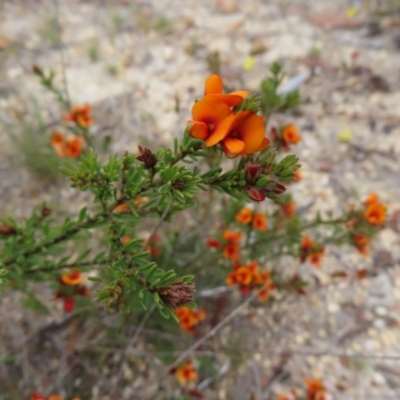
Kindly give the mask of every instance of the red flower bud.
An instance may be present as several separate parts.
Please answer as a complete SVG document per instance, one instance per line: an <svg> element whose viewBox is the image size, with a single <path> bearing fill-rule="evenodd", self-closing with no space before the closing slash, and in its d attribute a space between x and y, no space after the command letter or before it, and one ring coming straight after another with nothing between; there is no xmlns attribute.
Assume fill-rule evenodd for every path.
<svg viewBox="0 0 400 400"><path fill-rule="evenodd" d="M246 169L246 173L245 171L246 176L246 180L253 182L255 181L257 176L261 169L259 165L255 164L250 164Z"/></svg>
<svg viewBox="0 0 400 400"><path fill-rule="evenodd" d="M74 302L73 298L69 297L66 297L64 301L64 309L65 313L70 313L74 308Z"/></svg>
<svg viewBox="0 0 400 400"><path fill-rule="evenodd" d="M262 189L254 187L248 187L248 188L244 190L251 200L258 202L260 202L264 200L266 196Z"/></svg>
<svg viewBox="0 0 400 400"><path fill-rule="evenodd" d="M207 240L207 245L210 247L218 248L220 245L219 241L215 239L210 238L210 239Z"/></svg>

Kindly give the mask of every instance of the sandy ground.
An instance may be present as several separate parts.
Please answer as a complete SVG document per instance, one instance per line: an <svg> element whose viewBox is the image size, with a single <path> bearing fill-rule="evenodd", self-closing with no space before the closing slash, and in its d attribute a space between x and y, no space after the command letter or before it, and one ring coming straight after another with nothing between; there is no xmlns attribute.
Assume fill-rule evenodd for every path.
<svg viewBox="0 0 400 400"><path fill-rule="evenodd" d="M294 122L300 129L304 141L295 149L303 165L303 180L293 190L300 209L336 213L350 202L377 191L392 213L400 208L400 61L399 38L400 14L392 12L375 18L376 3L365 1L355 17L345 17L349 4L344 1L240 1L232 0L189 1L170 0L154 1L0 0L0 120L8 126L0 131L0 158L1 216L11 211L24 216L41 200L61 202L67 210L76 193L61 182L53 183L35 177L24 165L24 154L18 154L9 137L10 126L18 133L18 120L32 109L32 98L36 101L46 122L58 121L57 107L30 72L33 64L54 69L61 85L64 71L69 94L74 103L88 102L94 105L97 136L111 135L113 152L136 151L137 143L169 144L174 136L181 135L195 98L201 96L204 82L217 53L226 88L257 90L272 61L280 60L288 74L287 81L309 70L312 76L299 87L305 102L295 114L274 117L271 122ZM267 309L250 309L223 330L209 350L219 348L213 361L213 383L202 382L207 399L274 399L281 389L301 386L306 377L323 378L336 400L400 399L400 249L399 233L385 228L373 244L373 256L364 259L350 249L330 249L319 277L321 285L307 297L278 303ZM76 363L83 373L68 375L73 367L54 350L46 352L46 348L64 346L63 315L55 306L50 317L42 317L24 312L16 295L5 295L0 303L1 354L18 354L18 371L13 371L5 361L0 364L1 399L27 399L32 390L72 390L78 395L79 389L87 383L91 390L82 399L113 399L109 388L116 371L124 369L118 398L131 399L147 382L157 388L157 363L150 357L119 366L124 348L114 349L113 356L96 370L83 360ZM362 281L328 285L329 272L340 266L352 271L374 267L376 274ZM98 316L78 342L81 347L95 346L101 326L114 324L116 317L104 316L103 323ZM180 397L172 380L159 393L159 399ZM252 69L242 68L251 53L255 53ZM46 377L52 368L58 371L55 381L49 382ZM241 353L242 361L238 366L232 360L235 351ZM144 337L136 347L145 352L147 345ZM303 265L299 271L307 277L311 270ZM51 341L45 333L53 328L56 333ZM23 378L13 383L12 376L20 372ZM347 131L350 141L339 140ZM45 368L37 368L38 363L49 363Z"/></svg>

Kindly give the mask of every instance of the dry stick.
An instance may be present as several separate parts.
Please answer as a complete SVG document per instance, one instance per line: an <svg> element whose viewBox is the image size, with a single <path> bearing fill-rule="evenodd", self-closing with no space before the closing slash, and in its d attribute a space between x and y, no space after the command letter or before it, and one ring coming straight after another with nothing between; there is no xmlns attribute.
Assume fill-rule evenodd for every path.
<svg viewBox="0 0 400 400"><path fill-rule="evenodd" d="M268 287L269 283L266 284L257 290L256 290L244 301L236 308L224 318L212 329L181 354L168 368L158 379L160 384L168 375L170 370L180 364L184 360L185 360L190 353L194 351L205 343L209 339L214 336L217 332L235 317L239 313L247 307L259 294L262 290ZM146 390L145 392L140 394L141 398L146 394Z"/></svg>

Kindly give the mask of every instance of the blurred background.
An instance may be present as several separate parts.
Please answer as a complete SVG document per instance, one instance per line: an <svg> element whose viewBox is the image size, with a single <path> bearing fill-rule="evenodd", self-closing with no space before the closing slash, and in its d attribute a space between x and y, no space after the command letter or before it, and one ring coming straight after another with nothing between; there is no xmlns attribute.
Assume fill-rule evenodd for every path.
<svg viewBox="0 0 400 400"><path fill-rule="evenodd" d="M333 285L324 270L317 271L317 287L307 296L278 302L269 307L250 307L238 315L217 336L198 350L203 361L197 388L209 399L274 399L284 390L303 386L306 378L322 379L336 400L400 399L400 4L399 0L366 1L258 0L141 0L0 0L0 215L26 216L39 202L55 203L66 215L88 200L88 194L75 192L55 169L58 161L48 146L49 132L60 121L60 111L51 94L45 91L31 71L34 64L56 72L56 82L67 90L73 104L91 103L94 115L93 136L111 153L136 152L138 144L155 146L170 145L174 137L182 135L195 99L202 97L205 78L212 73L222 74L227 90L243 89L256 92L274 60L281 62L287 75L283 86L299 88L304 102L297 111L272 117L276 123L295 123L304 140L295 148L302 165L302 180L293 190L300 213L315 212L330 213L344 208L352 198L363 198L376 191L389 210L390 220L374 242L370 257L365 258L346 248L330 249L326 257L327 269L341 266L350 270L373 269L374 273L361 281L348 281ZM48 306L46 314L28 310L21 304L22 294L8 293L0 298L0 400L29 399L32 391L73 395L86 399L145 399L143 388L152 387L156 399L184 399L173 376L159 383L159 369L196 340L172 325L170 330L157 326L157 319L136 331L143 317L111 315L101 310L84 322L63 314L48 288L39 294ZM216 292L203 295L218 310L225 300ZM279 260L282 265L293 261Z"/></svg>

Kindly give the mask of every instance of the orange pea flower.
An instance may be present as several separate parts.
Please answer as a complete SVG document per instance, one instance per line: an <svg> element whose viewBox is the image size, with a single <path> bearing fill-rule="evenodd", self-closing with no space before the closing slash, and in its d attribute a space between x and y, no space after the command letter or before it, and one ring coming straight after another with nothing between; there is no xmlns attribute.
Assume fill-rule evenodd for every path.
<svg viewBox="0 0 400 400"><path fill-rule="evenodd" d="M190 360L189 359L186 363L177 368L175 373L176 377L181 385L185 385L188 382L192 382L197 380L197 373Z"/></svg>
<svg viewBox="0 0 400 400"><path fill-rule="evenodd" d="M379 203L372 203L367 206L367 208L364 214L365 219L371 224L375 225L379 225L383 223L385 221L386 217L386 210L387 206L385 204Z"/></svg>
<svg viewBox="0 0 400 400"><path fill-rule="evenodd" d="M82 277L80 272L76 270L73 270L69 273L71 274L64 274L61 276L61 280L65 285L69 285L74 286L78 285L83 282L85 278L83 276Z"/></svg>
<svg viewBox="0 0 400 400"><path fill-rule="evenodd" d="M54 148L56 152L59 157L63 157L65 153L64 149L65 145L65 141L64 137L59 131L55 130L50 140L50 145Z"/></svg>
<svg viewBox="0 0 400 400"><path fill-rule="evenodd" d="M379 203L378 199L378 195L375 193L371 193L367 199L364 202L365 205L368 206L372 204L376 204Z"/></svg>
<svg viewBox="0 0 400 400"><path fill-rule="evenodd" d="M248 286L251 282L253 278L253 272L251 269L246 266L242 266L237 269L229 274L226 283L229 285L239 284Z"/></svg>
<svg viewBox="0 0 400 400"><path fill-rule="evenodd" d="M72 107L69 114L62 117L65 122L73 122L84 128L85 128L93 124L93 119L91 113L91 109L90 105L86 103L82 106L76 106Z"/></svg>
<svg viewBox="0 0 400 400"><path fill-rule="evenodd" d="M247 155L263 149L269 145L269 139L265 137L264 117L259 116L251 111L248 110L244 111L240 111L225 118L217 128L206 140L206 146L210 147L220 142L222 143L222 147L227 157L232 158L236 157L239 155Z"/></svg>
<svg viewBox="0 0 400 400"><path fill-rule="evenodd" d="M200 309L193 309L185 306L175 309L175 312L178 317L180 321L180 325L181 329L187 330L188 332L193 333L195 332L195 326L205 319L206 315L204 311Z"/></svg>
<svg viewBox="0 0 400 400"><path fill-rule="evenodd" d="M309 256L311 262L315 267L319 268L320 266L320 262L325 250L324 247L319 246L316 242L312 241L308 236L303 237L303 238L300 250L300 261L304 263Z"/></svg>
<svg viewBox="0 0 400 400"><path fill-rule="evenodd" d="M152 237L147 245L144 250L147 251L149 251L154 257L158 257L160 254L161 253L159 248L156 247L156 242L158 242L160 238L159 234L156 231Z"/></svg>
<svg viewBox="0 0 400 400"><path fill-rule="evenodd" d="M261 214L256 214L253 219L252 224L254 228L254 229L258 230L263 231L267 230L267 218L265 215Z"/></svg>
<svg viewBox="0 0 400 400"><path fill-rule="evenodd" d="M223 253L225 257L230 259L233 260L237 260L239 256L240 246L238 243L242 235L241 232L238 232L234 233L229 230L224 230L223 235L224 239L228 242L223 248Z"/></svg>
<svg viewBox="0 0 400 400"><path fill-rule="evenodd" d="M32 400L63 400L63 397L56 395L51 395L47 397L47 398L36 392L32 394L31 399ZM76 400L81 400L79 399L73 399Z"/></svg>
<svg viewBox="0 0 400 400"><path fill-rule="evenodd" d="M368 236L358 233L354 233L353 236L353 242L358 251L364 256L367 256L368 254L367 247L369 246L370 240Z"/></svg>
<svg viewBox="0 0 400 400"><path fill-rule="evenodd" d="M205 95L204 99L222 102L226 104L231 107L235 106L241 103L244 98L248 96L249 93L246 91L235 91L228 94L222 94L223 90L223 83L222 79L219 75L215 74L210 76L206 79L205 84L204 95Z"/></svg>
<svg viewBox="0 0 400 400"><path fill-rule="evenodd" d="M321 380L311 380L307 379L306 381L307 389L307 400L329 400L330 396L326 388Z"/></svg>
<svg viewBox="0 0 400 400"><path fill-rule="evenodd" d="M297 143L301 141L302 139L300 135L299 136L298 131L295 125L291 124L284 126L282 130L282 136L284 140L287 144L290 143Z"/></svg>
<svg viewBox="0 0 400 400"><path fill-rule="evenodd" d="M68 157L75 158L79 156L82 152L83 145L85 141L83 137L79 137L71 135L65 138L59 131L54 131L53 135L50 141L50 145L54 148L56 152L59 157Z"/></svg>
<svg viewBox="0 0 400 400"><path fill-rule="evenodd" d="M75 158L80 156L82 152L83 145L85 141L83 137L82 136L76 137L78 136L68 136L66 139L65 156L68 157Z"/></svg>
<svg viewBox="0 0 400 400"><path fill-rule="evenodd" d="M131 237L129 236L124 236L121 238L121 242L124 244L129 244L127 243L131 242Z"/></svg>
<svg viewBox="0 0 400 400"><path fill-rule="evenodd" d="M235 218L239 223L246 224L250 223L252 219L252 211L250 208L246 207L243 207L238 214L236 214Z"/></svg>
<svg viewBox="0 0 400 400"><path fill-rule="evenodd" d="M225 230L223 233L223 237L229 242L231 243L235 243L239 241L241 239L242 233L240 232L233 233L233 232L229 230Z"/></svg>
<svg viewBox="0 0 400 400"><path fill-rule="evenodd" d="M281 209L281 214L286 217L289 218L291 218L295 216L296 214L296 203L293 201L291 201L280 205Z"/></svg>

